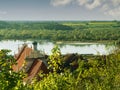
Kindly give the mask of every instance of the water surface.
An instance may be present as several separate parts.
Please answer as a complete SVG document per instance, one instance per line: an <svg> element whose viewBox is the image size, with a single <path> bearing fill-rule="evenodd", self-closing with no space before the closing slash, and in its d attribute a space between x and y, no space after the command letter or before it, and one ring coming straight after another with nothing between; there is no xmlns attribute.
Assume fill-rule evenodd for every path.
<svg viewBox="0 0 120 90"><path fill-rule="evenodd" d="M114 47L113 45L108 45L96 43L82 43L79 42L75 43L58 43L58 45L63 55L64 54L71 53L86 54L96 54L94 55L98 54L102 55L103 54L109 54ZM8 49L12 51L11 54L13 55L18 52L18 48L22 46L22 44L27 43L29 47L33 47L32 42L34 41L25 41L15 40L17 41L11 40L2 40L4 41L0 41L0 49ZM46 41L38 41L38 47L37 45L38 50L44 51L46 54L51 54L51 51L52 49L55 45L55 43Z"/></svg>

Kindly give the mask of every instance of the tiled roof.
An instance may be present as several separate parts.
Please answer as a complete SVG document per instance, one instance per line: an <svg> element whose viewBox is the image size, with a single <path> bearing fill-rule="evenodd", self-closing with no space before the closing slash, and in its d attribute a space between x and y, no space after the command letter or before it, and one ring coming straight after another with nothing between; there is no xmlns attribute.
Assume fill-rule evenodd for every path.
<svg viewBox="0 0 120 90"><path fill-rule="evenodd" d="M13 70L17 72L21 70L26 68L26 72L28 75L29 76L25 78L24 81L30 81L36 76L38 76L36 75L40 72L38 71L43 71L43 73L48 73L48 71L47 67L44 63L43 60L40 59L41 56L40 53L36 53L39 51L34 51L33 49L28 47L27 45L23 45L23 46L19 52L19 53L15 55L15 57L17 61L16 60L17 64L15 65L13 65ZM28 61L25 60L26 58L27 60ZM40 58L39 56L40 54ZM26 65L25 63L26 61Z"/></svg>
<svg viewBox="0 0 120 90"><path fill-rule="evenodd" d="M27 73L28 73L28 77L23 80L27 81L31 81L35 76L38 76L38 74L41 70L43 73L48 73L48 70L44 63L43 64L42 60L38 59L36 60L34 60L33 64L32 64L30 69L29 69Z"/></svg>
<svg viewBox="0 0 120 90"><path fill-rule="evenodd" d="M26 47L28 46L23 46L20 52L17 54L15 59L17 60L16 63L18 64L14 65L13 66L13 70L17 72L17 71L21 70L25 62L26 57L29 56L32 51L32 48Z"/></svg>

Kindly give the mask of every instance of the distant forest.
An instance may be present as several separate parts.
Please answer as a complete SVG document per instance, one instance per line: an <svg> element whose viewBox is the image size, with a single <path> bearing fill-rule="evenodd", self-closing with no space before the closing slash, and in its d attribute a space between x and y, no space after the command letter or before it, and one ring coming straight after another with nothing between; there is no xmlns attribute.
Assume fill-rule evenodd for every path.
<svg viewBox="0 0 120 90"><path fill-rule="evenodd" d="M43 40L60 41L80 41L84 42L89 41L89 42L98 41L120 41L120 21L0 21L0 40L8 39L12 39L17 40L15 39L24 40L22 39Z"/></svg>

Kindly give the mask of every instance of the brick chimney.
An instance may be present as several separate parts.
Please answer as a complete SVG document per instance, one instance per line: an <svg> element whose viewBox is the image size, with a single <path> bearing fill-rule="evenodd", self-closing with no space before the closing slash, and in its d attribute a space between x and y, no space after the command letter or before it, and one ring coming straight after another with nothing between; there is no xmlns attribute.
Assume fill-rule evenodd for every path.
<svg viewBox="0 0 120 90"><path fill-rule="evenodd" d="M33 44L33 47L36 52L37 50L37 42L35 41L31 44Z"/></svg>

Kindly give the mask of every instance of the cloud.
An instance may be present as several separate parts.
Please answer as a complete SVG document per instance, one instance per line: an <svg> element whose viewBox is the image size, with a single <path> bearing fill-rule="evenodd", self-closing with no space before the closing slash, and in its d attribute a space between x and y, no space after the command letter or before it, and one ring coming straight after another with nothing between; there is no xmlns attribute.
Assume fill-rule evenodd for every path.
<svg viewBox="0 0 120 90"><path fill-rule="evenodd" d="M119 17L120 15L120 0L109 0L109 1L109 3L107 3L107 2L102 5L102 8L101 8L105 15L108 15L114 17ZM108 0L105 0L107 1L108 1Z"/></svg>
<svg viewBox="0 0 120 90"><path fill-rule="evenodd" d="M84 4L88 3L88 0L77 0L78 4L81 5L86 5Z"/></svg>
<svg viewBox="0 0 120 90"><path fill-rule="evenodd" d="M91 10L101 5L101 4L100 0L93 0L93 1L90 5L89 3L87 4L86 5L87 8Z"/></svg>
<svg viewBox="0 0 120 90"><path fill-rule="evenodd" d="M81 7L85 8L89 10L94 10L96 8L102 12L104 14L111 16L116 17L120 16L120 0L51 0L51 4L56 7L57 6L64 6L70 4L74 3L73 4L73 5L77 5Z"/></svg>
<svg viewBox="0 0 120 90"><path fill-rule="evenodd" d="M71 2L76 3L80 6L86 7L86 8L91 10L101 5L101 2L99 2L103 0L51 0L51 4L54 6L63 6L73 3Z"/></svg>
<svg viewBox="0 0 120 90"><path fill-rule="evenodd" d="M109 10L106 12L105 13L105 14L115 17L119 17L120 15L120 6L117 8L116 8Z"/></svg>
<svg viewBox="0 0 120 90"><path fill-rule="evenodd" d="M72 2L72 0L51 0L51 4L54 6L64 6Z"/></svg>
<svg viewBox="0 0 120 90"><path fill-rule="evenodd" d="M101 4L100 0L77 0L78 4L81 6L83 6L90 10L91 10L101 5Z"/></svg>
<svg viewBox="0 0 120 90"><path fill-rule="evenodd" d="M114 6L120 6L120 0L111 0Z"/></svg>
<svg viewBox="0 0 120 90"><path fill-rule="evenodd" d="M102 11L106 11L110 9L109 5L108 4L104 4L101 8Z"/></svg>

